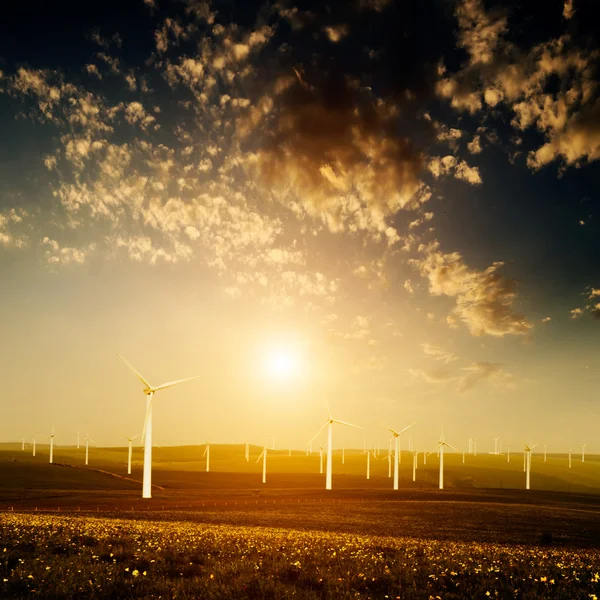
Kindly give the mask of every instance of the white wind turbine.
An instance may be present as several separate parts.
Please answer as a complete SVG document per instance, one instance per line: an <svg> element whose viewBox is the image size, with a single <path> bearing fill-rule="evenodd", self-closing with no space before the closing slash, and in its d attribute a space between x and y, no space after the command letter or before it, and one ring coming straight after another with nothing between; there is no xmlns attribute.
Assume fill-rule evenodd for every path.
<svg viewBox="0 0 600 600"><path fill-rule="evenodd" d="M140 436L140 434L137 435L133 437L124 436L128 441L128 465L127 472L130 476L131 472L132 458L132 445L134 440Z"/></svg>
<svg viewBox="0 0 600 600"><path fill-rule="evenodd" d="M35 457L36 455L36 438L41 436L39 435L41 434L35 434L32 439L32 456Z"/></svg>
<svg viewBox="0 0 600 600"><path fill-rule="evenodd" d="M508 444L507 447L507 463L511 462L510 461L510 444Z"/></svg>
<svg viewBox="0 0 600 600"><path fill-rule="evenodd" d="M415 482L416 480L416 473L418 456L419 452L417 451L413 451L412 454L413 460L412 477L412 481ZM464 452L463 455L464 457Z"/></svg>
<svg viewBox="0 0 600 600"><path fill-rule="evenodd" d="M333 449L332 438L332 427L334 423L359 428L363 428L361 427L344 421L333 419L332 417L328 406L327 405L328 415L328 419L321 429L316 433L309 443L310 443L325 429L327 429L327 452L326 483L326 490L332 490L332 453ZM321 468L322 466L322 457L321 459Z"/></svg>
<svg viewBox="0 0 600 600"><path fill-rule="evenodd" d="M544 463L548 462L547 461L547 445L544 445Z"/></svg>
<svg viewBox="0 0 600 600"><path fill-rule="evenodd" d="M206 457L206 472L210 472L210 444L207 440L207 443L202 457Z"/></svg>
<svg viewBox="0 0 600 600"><path fill-rule="evenodd" d="M444 471L443 473L444 465L444 447L450 448L456 452L459 451L445 441L443 431L440 437L440 441L437 447L437 451L439 451L439 456L440 460L439 467L439 489L442 490L444 489ZM434 450L428 454L433 454Z"/></svg>
<svg viewBox="0 0 600 600"><path fill-rule="evenodd" d="M427 443L425 442L424 446L423 463L425 466L427 463Z"/></svg>
<svg viewBox="0 0 600 600"><path fill-rule="evenodd" d="M262 452L257 459L257 463L262 457L263 461L262 482L263 484L266 483L266 479L267 457L267 450L268 452L267 446L265 446Z"/></svg>
<svg viewBox="0 0 600 600"><path fill-rule="evenodd" d="M245 444L245 458L246 462L249 462L249 444L247 441Z"/></svg>
<svg viewBox="0 0 600 600"><path fill-rule="evenodd" d="M376 450L369 448L369 449L366 454L367 454L367 464L366 479L370 481L370 465L371 455L372 455L374 459L378 460L376 454Z"/></svg>
<svg viewBox="0 0 600 600"><path fill-rule="evenodd" d="M25 451L25 438L22 438L21 443L22 446L21 450L24 451Z"/></svg>
<svg viewBox="0 0 600 600"><path fill-rule="evenodd" d="M49 463L53 465L53 453L55 436L54 429L54 424L52 428L52 433L49 437L50 442L49 455Z"/></svg>
<svg viewBox="0 0 600 600"><path fill-rule="evenodd" d="M582 449L581 462L584 463L585 461L585 452L586 444L584 444L582 445Z"/></svg>
<svg viewBox="0 0 600 600"><path fill-rule="evenodd" d="M77 434L77 449L80 449L80 433L78 429Z"/></svg>
<svg viewBox="0 0 600 600"><path fill-rule="evenodd" d="M572 455L571 457L572 452L571 447L569 447L568 458L568 468L571 469L572 465Z"/></svg>
<svg viewBox="0 0 600 600"><path fill-rule="evenodd" d="M530 490L530 485L531 463L531 457L532 451L537 445L529 445L529 446L525 444L524 447L526 459L526 490Z"/></svg>
<svg viewBox="0 0 600 600"><path fill-rule="evenodd" d="M321 444L319 448L320 467L320 474L323 474L323 454L324 448Z"/></svg>
<svg viewBox="0 0 600 600"><path fill-rule="evenodd" d="M342 447L342 464L345 464L345 449L346 448Z"/></svg>
<svg viewBox="0 0 600 600"><path fill-rule="evenodd" d="M85 463L86 467L88 465L89 453L89 444L91 441L94 445L98 445L90 438L89 437L89 433L86 432L85 449Z"/></svg>
<svg viewBox="0 0 600 600"><path fill-rule="evenodd" d="M499 437L495 437L497 438L494 438L494 450L493 454L496 455L498 455L499 454L498 449L498 443Z"/></svg>
<svg viewBox="0 0 600 600"><path fill-rule="evenodd" d="M409 425L399 431L386 427L390 432L391 430L394 440L394 476L393 489L398 490L399 479L398 474L398 466L400 461L399 450L399 436L404 432L414 425L416 421Z"/></svg>
<svg viewBox="0 0 600 600"><path fill-rule="evenodd" d="M128 362L121 355L117 354L144 385L143 393L147 396L146 401L146 411L142 435L142 442L144 446L143 485L142 498L151 498L152 458L152 407L153 397L156 392L181 383L195 379L200 376L191 377L162 384L158 386L153 386Z"/></svg>

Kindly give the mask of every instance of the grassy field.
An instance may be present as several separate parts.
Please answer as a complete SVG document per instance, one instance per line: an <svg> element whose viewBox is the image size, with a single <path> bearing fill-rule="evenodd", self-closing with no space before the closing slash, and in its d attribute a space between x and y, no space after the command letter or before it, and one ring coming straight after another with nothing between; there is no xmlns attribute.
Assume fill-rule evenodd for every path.
<svg viewBox="0 0 600 600"><path fill-rule="evenodd" d="M260 487L262 465L254 463L262 449L250 446L251 461L245 462L243 445L211 445L211 473L205 473L205 461L201 458L205 446L192 446L157 448L153 449L153 484L170 489L207 489L221 487ZM523 454L511 454L511 461L507 463L507 457L483 454L477 456L467 455L463 465L461 455L450 453L445 456L445 485L449 488L479 488L524 489ZM544 463L542 454L533 454L531 486L535 490L600 494L600 456L588 455L584 464L579 457L574 456L570 470L566 455L549 455ZM371 479L366 481L366 459L360 450L347 450L344 465L339 450L334 453L334 486L343 488L358 487L368 489L391 488L386 459L371 462ZM303 478L303 484L311 488L324 487L324 477L319 475L319 458L317 452L310 456L296 450L290 458L287 450L269 451L268 464L267 488L284 475L302 474L315 476ZM44 466L48 464L48 446L38 445L35 459L30 449L22 453L20 444L0 444L0 469L15 461L30 468L38 465L41 470L36 473L36 487L45 486ZM438 458L432 454L424 466L420 456L416 483L412 482L412 457L405 451L400 467L400 486L415 488L437 486ZM89 469L105 470L126 478L127 448L90 448ZM84 468L85 448L59 447L55 449L55 463ZM132 479L141 481L142 448L134 448ZM82 485L94 485L81 470ZM235 473L236 477L229 478L213 477L218 474ZM51 486L56 475L53 471L46 483ZM0 477L0 487L6 487L8 478ZM22 477L25 486L29 474ZM281 476L273 479L272 473Z"/></svg>
<svg viewBox="0 0 600 600"><path fill-rule="evenodd" d="M134 520L22 514L4 514L0 520L0 536L3 548L0 563L0 596L7 599L29 597L64 599L77 598L302 598L395 598L407 599L498 598L528 598L589 599L600 595L600 550L559 549L541 546L512 546L484 543L424 540L331 532L301 532L289 529L197 524L191 522Z"/></svg>
<svg viewBox="0 0 600 600"><path fill-rule="evenodd" d="M385 460L372 462L372 478L367 482L365 456L359 451L347 451L345 464L334 454L334 491L325 491L317 454L309 457L302 453L270 452L267 484L261 484L261 465L253 462L261 449L251 447L251 462L244 461L242 445L211 446L211 472L206 473L202 446L154 449L153 499L141 499L141 449L135 449L132 476L126 474L126 448L90 448L90 465L84 467L84 449L56 448L54 465L48 464L48 448L40 445L35 458L15 445L0 445L0 598L192 598L410 598L431 600L457 598L600 598L600 463L594 455L568 469L565 456L533 456L531 491L523 491L522 455L514 455L509 464L503 456L482 455L446 457L446 490L437 490L438 460L432 455L417 471L417 482L412 482L410 457L405 453L400 469L400 490L393 491Z"/></svg>

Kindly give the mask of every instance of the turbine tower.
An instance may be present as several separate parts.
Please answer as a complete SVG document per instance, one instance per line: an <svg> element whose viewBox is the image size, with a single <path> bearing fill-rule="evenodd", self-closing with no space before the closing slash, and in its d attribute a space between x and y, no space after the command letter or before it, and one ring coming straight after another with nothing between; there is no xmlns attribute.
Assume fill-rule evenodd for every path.
<svg viewBox="0 0 600 600"><path fill-rule="evenodd" d="M249 462L249 444L247 441L245 444L245 458L246 462Z"/></svg>
<svg viewBox="0 0 600 600"><path fill-rule="evenodd" d="M88 465L89 453L89 442L91 442L97 445L94 441L89 438L89 433L86 432L86 437L85 444L86 442L85 449L85 463L86 467Z"/></svg>
<svg viewBox="0 0 600 600"><path fill-rule="evenodd" d="M416 480L416 473L418 456L419 452L418 451L414 451L412 452L413 460L412 477L412 481L415 482ZM464 453L463 451L463 455L464 457Z"/></svg>
<svg viewBox="0 0 600 600"><path fill-rule="evenodd" d="M399 476L398 478L399 453L399 436L404 432L414 425L416 421L398 431L388 427L386 428L391 431L394 439L394 476L393 489L398 490Z"/></svg>
<svg viewBox="0 0 600 600"><path fill-rule="evenodd" d="M140 434L137 435L133 437L124 436L128 441L128 462L127 475L131 475L132 453L132 445L134 440L139 437Z"/></svg>
<svg viewBox="0 0 600 600"><path fill-rule="evenodd" d="M525 443L524 448L526 459L526 490L530 490L530 485L531 463L531 457L532 451L537 445L532 445L528 446Z"/></svg>
<svg viewBox="0 0 600 600"><path fill-rule="evenodd" d="M442 432L439 443L436 450L439 451L440 462L439 465L439 489L442 490L444 489L444 471L443 473L444 465L444 447L450 448L456 452L459 451L445 441L443 432ZM435 450L429 453L432 455Z"/></svg>
<svg viewBox="0 0 600 600"><path fill-rule="evenodd" d="M53 465L53 452L55 435L54 430L54 424L52 428L52 433L49 437L50 442L49 457L49 463Z"/></svg>
<svg viewBox="0 0 600 600"><path fill-rule="evenodd" d="M582 445L582 449L581 462L584 463L585 461L585 452L586 444L584 444Z"/></svg>
<svg viewBox="0 0 600 600"><path fill-rule="evenodd" d="M202 457L206 456L206 472L210 472L210 444L207 440L207 443Z"/></svg>
<svg viewBox="0 0 600 600"><path fill-rule="evenodd" d="M363 428L361 427L344 421L333 419L332 417L328 405L327 408L329 417L326 422L310 441L309 444L325 429L327 429L327 437L328 441L327 443L326 490L332 490L332 453L333 449L332 436L332 427L334 423L359 428Z"/></svg>
<svg viewBox="0 0 600 600"><path fill-rule="evenodd" d="M262 452L257 459L257 463L262 457L263 461L262 482L264 485L266 482L266 477L267 455L267 446L265 446Z"/></svg>
<svg viewBox="0 0 600 600"><path fill-rule="evenodd" d="M153 386L128 362L121 355L117 354L123 361L145 386L143 392L146 396L146 411L142 435L142 442L144 446L143 483L142 497L148 499L152 497L151 492L152 464L152 408L153 396L157 392L172 386L197 378L198 376L191 377L162 384L158 386Z"/></svg>

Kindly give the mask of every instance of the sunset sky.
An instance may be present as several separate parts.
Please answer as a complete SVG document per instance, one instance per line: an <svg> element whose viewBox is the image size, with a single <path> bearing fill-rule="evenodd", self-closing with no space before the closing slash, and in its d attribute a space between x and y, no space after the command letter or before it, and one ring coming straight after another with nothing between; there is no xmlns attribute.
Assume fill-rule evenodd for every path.
<svg viewBox="0 0 600 600"><path fill-rule="evenodd" d="M433 446L443 425L447 440L461 450L468 437L479 437L478 450L491 451L496 435L516 449L529 440L560 452L587 442L587 452L600 452L600 48L594 38L600 18L600 4L594 0L532 2L467 0L304 2L109 0L91 3L33 1L0 7L0 378L0 442L49 433L53 424L62 444L74 444L77 429L104 445L115 445L141 431L144 413L142 386L115 354L122 353L153 385L198 374L199 379L156 394L153 437L159 445L250 441L302 448L327 418L327 400L335 417L364 426L365 430L335 429L335 445L388 444L384 424L398 429L417 419L412 440Z"/></svg>

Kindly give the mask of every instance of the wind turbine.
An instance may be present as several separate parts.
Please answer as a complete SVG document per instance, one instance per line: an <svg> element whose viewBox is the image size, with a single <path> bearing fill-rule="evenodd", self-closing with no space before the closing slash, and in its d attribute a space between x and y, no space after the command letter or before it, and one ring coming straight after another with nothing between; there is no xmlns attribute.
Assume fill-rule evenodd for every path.
<svg viewBox="0 0 600 600"><path fill-rule="evenodd" d="M544 463L546 463L547 455L547 445L544 445Z"/></svg>
<svg viewBox="0 0 600 600"><path fill-rule="evenodd" d="M394 476L393 489L398 491L398 467L400 459L399 456L399 436L404 432L414 425L416 421L409 425L399 431L397 431L391 428L387 427L388 430L392 432L394 440Z"/></svg>
<svg viewBox="0 0 600 600"><path fill-rule="evenodd" d="M26 439L22 438L21 443L22 447L21 450L24 451L25 451L25 440Z"/></svg>
<svg viewBox="0 0 600 600"><path fill-rule="evenodd" d="M36 434L33 436L32 443L32 456L35 457L36 455L36 437L39 437L40 435L41 434Z"/></svg>
<svg viewBox="0 0 600 600"><path fill-rule="evenodd" d="M463 445L462 460L463 465L465 462L465 448Z"/></svg>
<svg viewBox="0 0 600 600"><path fill-rule="evenodd" d="M371 453L373 456L373 458L377 460L376 452L374 449L368 448L370 449L366 452L367 456L367 466L366 479L370 481L370 465Z"/></svg>
<svg viewBox="0 0 600 600"><path fill-rule="evenodd" d="M197 378L198 376L191 377L162 384L158 386L153 386L128 362L121 355L117 354L123 361L145 386L143 392L146 396L146 411L142 435L142 443L144 443L143 483L142 498L152 498L151 491L152 465L152 408L153 396L157 392L172 386Z"/></svg>
<svg viewBox="0 0 600 600"><path fill-rule="evenodd" d="M511 462L510 461L510 444L508 444L507 449L507 463Z"/></svg>
<svg viewBox="0 0 600 600"><path fill-rule="evenodd" d="M80 433L78 429L77 434L77 449L80 449Z"/></svg>
<svg viewBox="0 0 600 600"><path fill-rule="evenodd" d="M247 441L245 444L245 458L246 462L249 462L249 444Z"/></svg>
<svg viewBox="0 0 600 600"><path fill-rule="evenodd" d="M342 464L345 464L345 449L346 448L342 447Z"/></svg>
<svg viewBox="0 0 600 600"><path fill-rule="evenodd" d="M425 441L424 447L423 464L426 465L427 463L427 444Z"/></svg>
<svg viewBox="0 0 600 600"><path fill-rule="evenodd" d="M581 462L584 463L585 461L585 450L586 444L583 444L582 447L582 455Z"/></svg>
<svg viewBox="0 0 600 600"><path fill-rule="evenodd" d="M202 457L206 456L206 472L210 472L210 444L207 440L207 443Z"/></svg>
<svg viewBox="0 0 600 600"><path fill-rule="evenodd" d="M530 484L531 462L531 454L533 449L537 445L531 445L529 446L525 444L524 446L526 459L526 490L530 490Z"/></svg>
<svg viewBox="0 0 600 600"><path fill-rule="evenodd" d="M571 469L572 464L572 460L571 453L572 455L571 447L569 447L568 458L568 468Z"/></svg>
<svg viewBox="0 0 600 600"><path fill-rule="evenodd" d="M448 447L457 452L459 451L445 441L443 432L442 432L439 443L437 449L439 452L440 461L439 466L439 489L442 490L444 489L444 475L443 471L444 465L444 447ZM434 451L430 452L431 455Z"/></svg>
<svg viewBox="0 0 600 600"><path fill-rule="evenodd" d="M321 444L319 449L320 467L320 474L323 474L323 452L324 448Z"/></svg>
<svg viewBox="0 0 600 600"><path fill-rule="evenodd" d="M262 452L257 459L257 463L262 457L263 461L263 464L262 481L263 484L266 483L266 476L267 454L267 446L265 446Z"/></svg>
<svg viewBox="0 0 600 600"><path fill-rule="evenodd" d="M124 436L128 441L128 467L127 472L130 476L131 472L132 456L132 445L134 440L140 436L140 434L137 435L133 437Z"/></svg>
<svg viewBox="0 0 600 600"><path fill-rule="evenodd" d="M494 455L498 455L499 454L498 449L498 443L499 437L495 437L497 438L494 438Z"/></svg>
<svg viewBox="0 0 600 600"><path fill-rule="evenodd" d="M333 419L332 417L328 406L327 405L328 415L328 419L321 429L316 433L309 443L310 443L325 429L327 429L327 436L328 440L327 445L327 460L326 483L326 490L332 490L332 453L333 449L332 436L332 427L334 423L359 428L363 428L361 427L344 421ZM321 460L321 466L322 464L322 458Z"/></svg>
<svg viewBox="0 0 600 600"><path fill-rule="evenodd" d="M89 433L86 432L86 438L85 443L86 441L85 452L85 463L86 467L88 465L89 451L89 442L91 442L96 445L97 445L94 441L89 438Z"/></svg>
<svg viewBox="0 0 600 600"><path fill-rule="evenodd" d="M415 482L416 480L416 473L418 456L419 452L418 451L414 451L412 452L413 460L412 477L412 481Z"/></svg>
<svg viewBox="0 0 600 600"><path fill-rule="evenodd" d="M49 437L50 442L49 457L49 463L53 465L53 452L55 435L54 430L54 424L52 428L52 433Z"/></svg>

